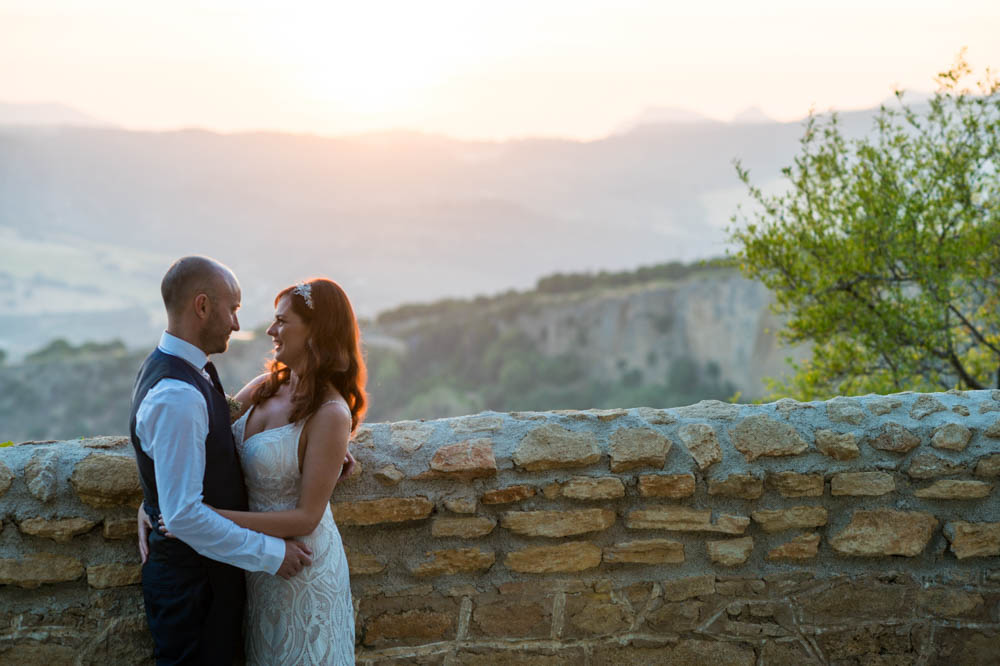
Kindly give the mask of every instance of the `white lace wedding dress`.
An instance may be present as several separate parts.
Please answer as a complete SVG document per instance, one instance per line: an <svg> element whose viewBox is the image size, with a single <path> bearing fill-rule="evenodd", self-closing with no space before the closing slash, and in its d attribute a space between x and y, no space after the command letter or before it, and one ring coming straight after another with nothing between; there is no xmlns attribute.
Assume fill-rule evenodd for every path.
<svg viewBox="0 0 1000 666"><path fill-rule="evenodd" d="M259 572L247 572L247 610L245 626L246 660L249 665L303 664L330 665L354 664L354 621L347 560L340 535L328 505L319 524L312 534L299 538L313 550L313 563L289 580ZM301 476L298 466L298 441L305 422L291 424L263 431L243 441L248 412L232 425L248 491L250 512L294 509L300 496Z"/></svg>

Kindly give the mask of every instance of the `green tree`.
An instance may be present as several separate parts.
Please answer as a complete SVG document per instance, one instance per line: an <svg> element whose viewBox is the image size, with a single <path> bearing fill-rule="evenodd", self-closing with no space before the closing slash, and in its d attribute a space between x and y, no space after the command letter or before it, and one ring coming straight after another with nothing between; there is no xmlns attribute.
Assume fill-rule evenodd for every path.
<svg viewBox="0 0 1000 666"><path fill-rule="evenodd" d="M745 275L761 280L776 294L775 310L786 319L785 341L811 344L812 359L794 367L792 379L772 383L775 394L815 400L837 394L988 387L1000 382L1000 83L989 69L973 90L965 86L973 74L961 53L952 69L937 76L938 90L926 105L909 105L898 92L899 109L882 106L868 138L846 139L835 114L825 117L809 116L795 163L782 171L788 186L782 194L770 195L750 183L749 173L737 160L736 167L754 202L753 211L738 210L730 231L738 249L733 253Z"/></svg>

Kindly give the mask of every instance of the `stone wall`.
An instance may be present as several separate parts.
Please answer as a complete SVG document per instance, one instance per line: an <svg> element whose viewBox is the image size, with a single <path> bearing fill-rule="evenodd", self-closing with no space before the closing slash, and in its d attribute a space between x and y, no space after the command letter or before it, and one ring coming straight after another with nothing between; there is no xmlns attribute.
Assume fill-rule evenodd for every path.
<svg viewBox="0 0 1000 666"><path fill-rule="evenodd" d="M797 664L996 663L1000 658L1000 513L994 483L1000 472L1000 390L838 398L828 402L739 405L709 402L683 408L499 414L364 426L352 446L362 469L336 489L332 507L348 549L355 603L359 663L465 663L586 664L634 663ZM29 442L0 450L0 663L138 663L149 661L150 649L142 611L133 517L140 493L130 448L123 437L62 442Z"/></svg>

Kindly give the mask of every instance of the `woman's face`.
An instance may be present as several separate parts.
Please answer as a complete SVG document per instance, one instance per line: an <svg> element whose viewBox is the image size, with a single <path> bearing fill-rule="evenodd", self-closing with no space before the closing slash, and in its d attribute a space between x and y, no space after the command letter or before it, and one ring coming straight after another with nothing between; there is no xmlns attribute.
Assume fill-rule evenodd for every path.
<svg viewBox="0 0 1000 666"><path fill-rule="evenodd" d="M274 344L275 359L294 369L304 359L307 352L308 328L303 319L292 310L292 301L291 294L286 294L277 303L275 313L275 320L266 332L272 337Z"/></svg>

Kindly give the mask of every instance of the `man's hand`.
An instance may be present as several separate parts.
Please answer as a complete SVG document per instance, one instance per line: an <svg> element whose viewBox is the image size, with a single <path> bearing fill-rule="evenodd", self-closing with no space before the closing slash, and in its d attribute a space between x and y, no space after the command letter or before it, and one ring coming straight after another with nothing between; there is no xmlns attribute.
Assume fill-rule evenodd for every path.
<svg viewBox="0 0 1000 666"><path fill-rule="evenodd" d="M310 548L302 542L290 539L285 539L285 557L281 566L275 574L285 579L289 579L300 572L304 566L309 566L312 562L311 556L312 552Z"/></svg>
<svg viewBox="0 0 1000 666"><path fill-rule="evenodd" d="M341 479L348 478L353 475L356 465L356 460L348 448L345 458L340 477Z"/></svg>
<svg viewBox="0 0 1000 666"><path fill-rule="evenodd" d="M143 505L140 504L137 514L138 546L140 554L141 563L145 564L148 558L149 552L148 537L152 527L149 517L144 510Z"/></svg>

